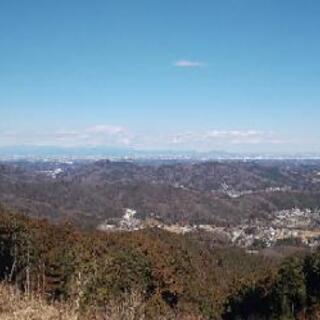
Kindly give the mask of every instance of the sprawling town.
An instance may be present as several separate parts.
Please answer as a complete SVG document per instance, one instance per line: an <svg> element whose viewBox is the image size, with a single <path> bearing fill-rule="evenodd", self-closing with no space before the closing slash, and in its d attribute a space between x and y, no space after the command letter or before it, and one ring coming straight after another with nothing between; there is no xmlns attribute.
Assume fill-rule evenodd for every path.
<svg viewBox="0 0 320 320"><path fill-rule="evenodd" d="M308 209L293 208L289 210L283 210L276 212L267 219L256 219L247 220L235 226L224 226L224 227L206 224L192 225L168 224L163 223L155 217L143 219L136 218L137 211L133 209L126 209L122 219L112 219L98 226L99 230L108 232L125 231L134 231L147 228L159 228L170 232L182 234L202 231L211 234L214 239L246 248L260 248L271 247L276 244L285 241L295 241L308 246L313 247L320 244L320 210L313 211Z"/></svg>

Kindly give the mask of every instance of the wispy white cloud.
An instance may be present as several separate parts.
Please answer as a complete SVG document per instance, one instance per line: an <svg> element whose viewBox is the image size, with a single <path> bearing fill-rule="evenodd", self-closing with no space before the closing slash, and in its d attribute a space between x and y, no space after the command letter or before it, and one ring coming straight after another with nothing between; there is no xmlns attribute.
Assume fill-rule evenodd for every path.
<svg viewBox="0 0 320 320"><path fill-rule="evenodd" d="M175 62L172 64L176 67L185 68L197 68L202 67L206 65L205 63L199 61L185 60L179 60Z"/></svg>
<svg viewBox="0 0 320 320"><path fill-rule="evenodd" d="M216 130L218 129L178 132L170 134L163 132L155 133L139 132L134 132L123 126L118 125L100 124L95 125L82 128L64 130L23 132L13 131L0 132L0 145L38 145L71 147L92 146L134 147L141 149L177 149L212 150L216 148L222 149L234 146L250 145L254 146L271 145L282 145L289 142L284 140L272 132L268 132L256 130Z"/></svg>
<svg viewBox="0 0 320 320"><path fill-rule="evenodd" d="M279 144L284 142L284 141L275 136L272 132L267 132L252 130L210 130L202 132L187 132L181 133L174 135L169 139L172 145L190 145L195 144L218 145L229 144L233 145L238 144L260 144L264 143L271 144Z"/></svg>
<svg viewBox="0 0 320 320"><path fill-rule="evenodd" d="M125 128L121 126L110 125L100 124L101 125L97 125L90 127L89 127L84 130L88 133L97 134L103 134L112 135L123 134L127 133L128 130Z"/></svg>
<svg viewBox="0 0 320 320"><path fill-rule="evenodd" d="M134 135L125 127L111 125L101 124L99 125L72 130L58 130L45 132L41 131L24 132L20 131L10 132L2 132L0 135L0 145L48 145L72 147L75 146L126 146L130 145Z"/></svg>

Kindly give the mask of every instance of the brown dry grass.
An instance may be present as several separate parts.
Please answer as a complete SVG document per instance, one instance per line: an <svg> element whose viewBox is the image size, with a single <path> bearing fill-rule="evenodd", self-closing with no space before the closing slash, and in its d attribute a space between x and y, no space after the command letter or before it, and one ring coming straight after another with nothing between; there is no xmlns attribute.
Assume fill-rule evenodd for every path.
<svg viewBox="0 0 320 320"><path fill-rule="evenodd" d="M62 304L49 304L42 299L32 296L29 297L13 287L4 284L0 284L0 320L77 320L76 313L66 305Z"/></svg>
<svg viewBox="0 0 320 320"><path fill-rule="evenodd" d="M0 320L53 320L57 319L62 320L75 320L77 319L76 315L65 306L61 304L57 304L51 305L46 302L42 299L33 296L27 297L29 296L23 294L18 290L13 287L4 284L0 284Z"/></svg>
<svg viewBox="0 0 320 320"><path fill-rule="evenodd" d="M120 303L112 302L108 304L103 312L91 311L81 315L77 312L75 307L70 304L62 303L49 303L40 297L33 295L29 296L23 293L14 287L0 282L0 320L92 320L149 320L145 315L145 304L141 296L137 293L129 294L126 299ZM203 318L190 315L178 316L169 315L167 316L161 316L157 317L157 320L199 320Z"/></svg>

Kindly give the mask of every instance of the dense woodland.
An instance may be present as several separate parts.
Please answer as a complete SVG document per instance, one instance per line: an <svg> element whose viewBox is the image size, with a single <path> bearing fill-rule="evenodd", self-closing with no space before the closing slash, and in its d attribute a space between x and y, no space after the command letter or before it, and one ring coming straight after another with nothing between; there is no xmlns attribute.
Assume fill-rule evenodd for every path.
<svg viewBox="0 0 320 320"><path fill-rule="evenodd" d="M154 229L125 233L116 233L84 232L69 224L52 224L44 220L32 219L1 206L0 211L0 276L3 281L16 286L27 293L40 295L46 299L76 303L80 315L85 319L104 313L105 307L111 300L120 302L137 291L143 300L143 312L147 319L159 319L160 315L167 319L185 319L189 318L202 319L317 319L318 305L320 301L320 252L302 253L280 259L267 258L260 255L250 255L237 248L212 246L202 239L173 234Z"/></svg>
<svg viewBox="0 0 320 320"><path fill-rule="evenodd" d="M66 218L85 228L94 228L106 219L123 217L124 208L134 208L142 218L154 214L165 223L214 224L219 225L236 224L249 217L266 217L276 211L295 207L312 209L320 207L320 161L241 161L165 163L113 162L104 159L96 162L76 162L69 164L59 162L23 161L0 163L0 201L30 215L58 220ZM234 198L228 196L223 188L231 192L244 192L241 196ZM53 178L49 173L61 168L60 173ZM277 191L267 192L268 188L283 188Z"/></svg>

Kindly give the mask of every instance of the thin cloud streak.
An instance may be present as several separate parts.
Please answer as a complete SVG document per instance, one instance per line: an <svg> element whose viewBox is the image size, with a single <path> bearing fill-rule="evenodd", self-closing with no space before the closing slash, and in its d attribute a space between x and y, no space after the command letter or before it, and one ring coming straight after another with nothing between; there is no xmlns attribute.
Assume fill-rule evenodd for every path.
<svg viewBox="0 0 320 320"><path fill-rule="evenodd" d="M275 136L272 132L267 132L252 130L210 130L203 132L188 132L182 133L172 136L170 140L173 145L189 145L196 144L219 145L228 144L232 145L239 144L262 144L260 143L277 144L284 143L284 141Z"/></svg>
<svg viewBox="0 0 320 320"><path fill-rule="evenodd" d="M267 132L255 130L215 130L178 132L170 134L164 132L155 134L134 132L125 127L118 125L99 124L79 129L58 130L50 132L25 132L13 131L0 133L0 146L9 145L59 146L62 147L96 147L100 146L121 147L129 147L141 149L166 149L179 150L183 149L204 150L211 150L216 148L220 148L245 145L279 145L289 143L272 132Z"/></svg>
<svg viewBox="0 0 320 320"><path fill-rule="evenodd" d="M49 132L36 132L38 131L30 132L3 132L0 135L0 145L31 145L40 146L40 145L69 147L94 146L129 146L134 136L127 128L121 126L107 125L97 125L80 129L72 130L60 130Z"/></svg>
<svg viewBox="0 0 320 320"><path fill-rule="evenodd" d="M174 64L172 64L176 67L183 68L198 68L202 67L206 65L205 63L198 61L185 60L181 60L174 62Z"/></svg>

